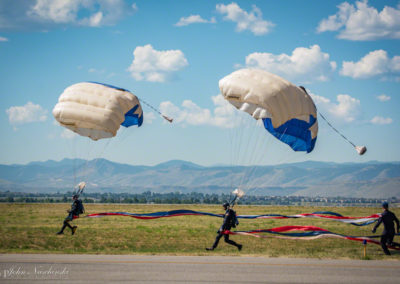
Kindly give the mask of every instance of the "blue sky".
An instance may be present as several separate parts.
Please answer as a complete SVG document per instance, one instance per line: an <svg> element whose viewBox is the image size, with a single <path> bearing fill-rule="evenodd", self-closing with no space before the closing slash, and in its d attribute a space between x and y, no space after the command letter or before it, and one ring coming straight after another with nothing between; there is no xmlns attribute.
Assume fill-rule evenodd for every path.
<svg viewBox="0 0 400 284"><path fill-rule="evenodd" d="M341 162L400 161L400 151L397 144L400 140L400 1L394 1L202 1L53 0L1 0L0 5L0 122L2 137L0 141L0 164L27 163L31 161L60 160L66 157L90 159L101 157L122 163L152 165L173 159L181 159L204 165L227 164L269 164L298 162L308 160ZM311 154L296 153L272 137L263 129L254 125L257 135L247 135L244 123L254 123L245 118L234 123L240 115L221 98L218 81L235 70L246 67L259 68L279 75L296 84L305 86L313 98L319 111L324 115L354 143L368 146L368 153L361 157L319 118L319 133L315 149ZM140 128L121 129L116 138L96 142L72 135L56 123L51 112L63 90L70 85L85 81L96 81L125 88L174 118L174 124L167 123L144 105L145 124Z"/></svg>

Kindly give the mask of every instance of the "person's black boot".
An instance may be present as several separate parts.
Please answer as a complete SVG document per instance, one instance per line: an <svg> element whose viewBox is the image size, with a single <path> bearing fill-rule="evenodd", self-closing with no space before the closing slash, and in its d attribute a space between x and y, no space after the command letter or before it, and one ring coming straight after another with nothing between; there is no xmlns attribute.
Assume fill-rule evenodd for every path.
<svg viewBox="0 0 400 284"><path fill-rule="evenodd" d="M63 226L60 231L55 234L59 235L63 234L63 232L67 225L66 226L65 221L63 225Z"/></svg>

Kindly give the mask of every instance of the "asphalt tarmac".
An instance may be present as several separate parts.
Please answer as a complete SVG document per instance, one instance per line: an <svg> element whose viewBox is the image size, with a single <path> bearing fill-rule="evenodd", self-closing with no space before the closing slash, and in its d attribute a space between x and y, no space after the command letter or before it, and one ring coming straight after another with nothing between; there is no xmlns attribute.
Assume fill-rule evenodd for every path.
<svg viewBox="0 0 400 284"><path fill-rule="evenodd" d="M223 256L165 256L109 255L75 255L45 254L1 254L0 259L0 282L5 283L122 283L365 283L400 283L400 261L329 260L288 258L239 257Z"/></svg>

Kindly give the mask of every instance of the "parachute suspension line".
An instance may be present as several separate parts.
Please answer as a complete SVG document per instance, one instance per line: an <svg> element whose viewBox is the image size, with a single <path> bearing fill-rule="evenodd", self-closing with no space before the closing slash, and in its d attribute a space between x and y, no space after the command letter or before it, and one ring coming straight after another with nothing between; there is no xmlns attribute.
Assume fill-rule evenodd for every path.
<svg viewBox="0 0 400 284"><path fill-rule="evenodd" d="M285 147L286 150L284 155L280 156L282 157L277 161L277 164L284 164L288 162L289 160L292 164L294 158L293 157L293 150L289 147ZM289 128L285 128L285 129L281 136L279 137L282 138L284 134L285 136L286 130Z"/></svg>
<svg viewBox="0 0 400 284"><path fill-rule="evenodd" d="M160 110L157 109L142 99L138 97L139 101L141 102L157 113L166 120L171 123L173 122L173 118L171 118L161 113Z"/></svg>
<svg viewBox="0 0 400 284"><path fill-rule="evenodd" d="M257 181L254 178L252 182L248 184L248 189L246 193L248 195L252 192L256 190L256 188L254 187ZM289 160L287 159L291 157L285 156L287 157L283 157L278 163L282 163L283 160ZM272 136L267 136L268 138L268 144L271 143L271 140L274 139ZM279 138L281 138L286 132L288 128L286 127L285 129ZM287 153L289 153L289 148L288 151ZM261 133L261 132L259 132L260 134L261 136ZM266 133L262 133L263 134L265 134ZM260 155L261 157L263 156L261 155Z"/></svg>
<svg viewBox="0 0 400 284"><path fill-rule="evenodd" d="M235 167L239 166L238 165L238 161L239 155L238 156L239 140L239 134L241 134L241 132L239 132L239 128L243 125L243 118L238 111L239 115L238 118L238 126L234 125L233 128L228 131L229 135L230 143L230 163L232 176L234 176L235 171ZM230 183L231 188L230 193L236 186L238 186L233 183L237 183L233 178L229 180L231 184Z"/></svg>
<svg viewBox="0 0 400 284"><path fill-rule="evenodd" d="M236 129L235 134L234 141L236 141L234 152L234 157L236 157L233 162L233 164L239 166L241 162L242 164L241 155L242 148L241 146L244 134L244 132L242 129L245 124L244 121L245 118L243 114L240 114L240 127Z"/></svg>
<svg viewBox="0 0 400 284"><path fill-rule="evenodd" d="M251 178L256 172L259 165L259 162L262 160L263 156L260 152L259 150L262 145L263 141L265 137L265 133L263 131L259 131L259 126L260 128L259 122L260 121L256 120L253 127L252 126L252 131L251 136L249 141L253 141L254 143L253 145L249 145L247 146L252 148L250 153L249 154L249 158L248 162L250 167L246 172L246 178L247 178L245 190L243 191L247 192L252 190L250 189L256 182L256 180ZM253 138L254 134L256 136ZM243 185L243 181L242 179L242 183Z"/></svg>
<svg viewBox="0 0 400 284"><path fill-rule="evenodd" d="M247 120L251 120L251 123L242 123L244 127L240 129L241 138L239 142L239 146L238 157L242 157L240 164L245 167L246 167L244 172L240 180L239 184L239 188L243 190L248 190L248 186L246 183L250 180L249 175L254 165L250 165L255 161L253 159L257 150L252 144L256 140L253 138L255 133L257 132L257 123L253 121L253 119L246 114L242 116L242 120L246 119ZM250 170L248 167L250 166ZM251 149L251 151L248 150Z"/></svg>
<svg viewBox="0 0 400 284"><path fill-rule="evenodd" d="M246 116L238 111L238 127L233 127L229 133L230 133L231 145L231 151L230 155L232 174L236 173L234 167L239 167L242 162L242 158L241 154L242 148L241 146L243 139L244 134L243 127L245 125L244 121L246 118ZM231 180L231 190L234 187L241 186L237 182L232 179ZM232 183L237 183L235 184L235 185Z"/></svg>
<svg viewBox="0 0 400 284"><path fill-rule="evenodd" d="M84 149L87 151L85 156L83 156L83 153L80 153L80 157L82 157L85 161L81 167L81 178L82 178L86 181L88 180L88 176L89 162L90 159L92 154L91 154L94 148L91 141L88 138L84 143L86 144ZM76 181L74 181L74 188L76 185Z"/></svg>
<svg viewBox="0 0 400 284"><path fill-rule="evenodd" d="M338 134L346 141L350 144L355 148L359 155L363 155L367 150L366 146L357 146L346 137L333 126L320 112L318 112L321 117L328 125L329 126Z"/></svg>
<svg viewBox="0 0 400 284"><path fill-rule="evenodd" d="M105 151L108 147L112 141L112 139L107 139L107 141L101 141L105 143L102 147L97 147L99 143L99 141L94 142L88 139L85 139L85 141L86 145L84 149L85 153L81 153L80 156L86 161L82 164L81 169L81 180L83 179L86 183L89 179L89 175L90 173L89 169L95 169L98 164L100 159L103 155ZM90 166L89 167L90 160L94 160L92 165ZM74 180L74 187L77 185L76 180Z"/></svg>
<svg viewBox="0 0 400 284"><path fill-rule="evenodd" d="M235 146L233 142L234 141L235 133L235 125L233 125L233 128L228 130L228 137L230 144L230 154L229 152L230 165L232 173L233 175L234 159L234 155L235 151L234 146ZM233 189L233 182L234 182L232 178L230 180L230 189L231 187L230 193Z"/></svg>
<svg viewBox="0 0 400 284"><path fill-rule="evenodd" d="M77 168L76 161L76 140L77 139L73 138L73 147L72 145L73 149L73 182L72 189L76 184L76 166Z"/></svg>
<svg viewBox="0 0 400 284"><path fill-rule="evenodd" d="M123 127L121 127L119 131L122 133L120 134L118 134L117 141L113 143L117 143L119 144L123 142L133 135L133 132L131 131L127 131L130 129ZM113 141L115 140L117 139L113 139Z"/></svg>

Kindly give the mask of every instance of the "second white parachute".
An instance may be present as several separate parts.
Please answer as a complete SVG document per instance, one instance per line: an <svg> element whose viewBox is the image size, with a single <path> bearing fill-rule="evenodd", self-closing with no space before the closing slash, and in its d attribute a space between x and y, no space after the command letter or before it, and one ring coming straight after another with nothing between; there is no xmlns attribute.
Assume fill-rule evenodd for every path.
<svg viewBox="0 0 400 284"><path fill-rule="evenodd" d="M281 141L287 144L295 151L305 151L308 153L312 151L315 145L318 133L317 110L310 96L302 88L298 87L278 76L262 70L254 69L241 69L230 74L219 81L219 87L223 97L238 109L248 113L257 120L262 119L265 129Z"/></svg>
<svg viewBox="0 0 400 284"><path fill-rule="evenodd" d="M53 110L53 114L56 120L63 126L83 136L89 137L93 140L114 137L121 125L125 127L129 127L133 125L141 126L143 122L143 112L138 98L133 94L127 90L104 84L88 82L83 82L72 85L66 88L59 98L59 100Z"/></svg>

